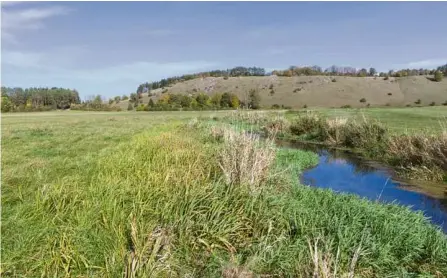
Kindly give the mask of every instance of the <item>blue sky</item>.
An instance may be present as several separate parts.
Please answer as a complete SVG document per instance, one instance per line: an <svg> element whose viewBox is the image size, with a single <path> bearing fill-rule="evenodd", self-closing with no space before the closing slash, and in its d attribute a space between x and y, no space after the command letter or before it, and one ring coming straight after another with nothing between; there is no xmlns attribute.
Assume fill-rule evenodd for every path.
<svg viewBox="0 0 447 278"><path fill-rule="evenodd" d="M269 70L286 68L291 65L318 65L325 67L336 65L368 68L372 66L379 70L386 70L406 67L415 68L426 67L430 68L447 63L447 37L445 17L447 13L447 2L244 2L8 2L3 2L1 15L2 47L1 51L2 85L27 87L32 86L54 86L78 89L82 97L97 94L109 97L134 92L140 83L180 74L197 72L212 69L224 69L240 65L264 67Z"/></svg>

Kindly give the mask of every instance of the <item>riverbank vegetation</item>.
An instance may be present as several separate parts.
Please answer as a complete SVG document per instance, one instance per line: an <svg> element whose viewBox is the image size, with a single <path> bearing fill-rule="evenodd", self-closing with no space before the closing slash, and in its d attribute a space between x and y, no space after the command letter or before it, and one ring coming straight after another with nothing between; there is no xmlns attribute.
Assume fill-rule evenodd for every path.
<svg viewBox="0 0 447 278"><path fill-rule="evenodd" d="M67 114L49 113L31 117L14 114L2 117L2 251L1 276L33 276L218 277L293 276L344 277L423 276L443 277L447 271L447 237L419 213L397 205L371 202L352 195L337 194L329 190L317 189L299 185L297 177L302 169L318 163L316 154L297 150L279 149L272 144L273 135L287 128L282 118L272 125L271 139L265 140L245 131L253 125L231 125L219 120L229 112L111 113L72 112ZM247 118L255 124L264 121L257 113Z"/></svg>
<svg viewBox="0 0 447 278"><path fill-rule="evenodd" d="M276 113L235 113L227 118L229 122L233 123L243 122L253 125L257 130L269 135L273 133L283 138L294 139L309 142L324 143L326 146L348 148L361 153L366 157L385 162L397 168L398 172L406 177L438 181L447 181L447 131L445 122L438 123L439 131L435 133L424 132L401 134L392 133L386 125L377 120L364 117L360 119L341 117L328 117L313 111L302 111L287 119L283 115Z"/></svg>

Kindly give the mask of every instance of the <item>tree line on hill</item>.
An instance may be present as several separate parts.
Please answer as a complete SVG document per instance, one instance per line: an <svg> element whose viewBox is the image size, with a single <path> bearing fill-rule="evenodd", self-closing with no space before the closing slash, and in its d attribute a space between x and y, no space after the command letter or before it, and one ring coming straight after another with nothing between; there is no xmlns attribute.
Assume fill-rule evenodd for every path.
<svg viewBox="0 0 447 278"><path fill-rule="evenodd" d="M253 67L244 67L240 66L231 69L223 70L216 70L192 74L188 74L180 76L171 77L150 83L147 82L139 85L137 89L138 94L147 92L151 90L165 87L170 86L176 83L194 79L198 78L213 77L225 77L252 76L266 76L265 68Z"/></svg>
<svg viewBox="0 0 447 278"><path fill-rule="evenodd" d="M176 83L198 78L213 77L224 77L225 79L229 77L250 76L264 76L268 75L287 76L302 76L327 75L344 76L361 77L374 76L378 75L382 77L400 77L422 75L433 75L440 71L444 76L447 75L447 64L436 69L404 69L396 71L382 72L378 73L375 68L366 69L366 68L359 69L352 67L343 67L334 65L323 70L323 68L319 66L301 67L292 66L285 70L275 70L268 74L264 68L256 67L241 67L241 66L225 70L216 70L172 77L153 82L151 83L147 82L139 85L136 92L138 94L146 93L152 90L173 85Z"/></svg>
<svg viewBox="0 0 447 278"><path fill-rule="evenodd" d="M129 100L128 110L133 110L135 106L137 111L177 111L181 110L185 111L192 110L214 110L235 109L239 108L256 109L261 108L260 104L261 100L259 93L255 90L250 90L247 100L244 101L239 99L235 94L229 93L217 93L210 96L204 93L200 93L192 95L165 93L155 102L152 97L147 104L143 104L137 94L134 95Z"/></svg>

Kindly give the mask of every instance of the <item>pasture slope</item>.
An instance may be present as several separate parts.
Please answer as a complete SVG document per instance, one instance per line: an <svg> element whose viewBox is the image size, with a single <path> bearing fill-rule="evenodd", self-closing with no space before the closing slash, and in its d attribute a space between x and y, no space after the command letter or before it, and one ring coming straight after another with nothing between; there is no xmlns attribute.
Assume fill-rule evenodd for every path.
<svg viewBox="0 0 447 278"><path fill-rule="evenodd" d="M249 90L254 89L260 93L262 99L261 103L266 109L275 104L296 108L302 108L305 104L309 107L340 107L346 105L354 107L365 107L368 103L372 106L385 106L400 107L409 105L418 106L414 103L421 99L420 106L428 106L433 102L437 105L447 102L447 77L440 82L431 81L429 76L415 76L398 78L392 77L385 81L383 77L304 76L286 77L267 76L263 77L231 77L226 80L222 77L214 77L200 78L177 83L171 86L154 90L150 93L155 94L154 99L158 98L163 92L193 94L197 92L204 92L209 94L229 92L234 93L242 100L247 99ZM127 109L128 101L123 101L118 104L123 110ZM143 103L147 104L149 100L148 94L144 94ZM363 97L366 102L359 102Z"/></svg>

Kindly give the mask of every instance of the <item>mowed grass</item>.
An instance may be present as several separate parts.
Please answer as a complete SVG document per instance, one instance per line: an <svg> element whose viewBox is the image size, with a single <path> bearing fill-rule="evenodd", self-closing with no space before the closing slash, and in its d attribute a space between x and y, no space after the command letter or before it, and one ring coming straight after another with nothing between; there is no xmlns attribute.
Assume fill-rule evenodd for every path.
<svg viewBox="0 0 447 278"><path fill-rule="evenodd" d="M260 274L281 277L309 277L316 272L321 277L338 277L353 273L362 277L405 276L415 274L444 277L447 270L447 238L423 216L400 206L374 203L349 195L340 195L329 191L300 186L295 183L300 170L315 163L316 155L307 152L279 150L271 175L256 194L241 185L224 183L217 156L222 150L222 144L207 135L207 126L184 125L189 119L201 116L207 118L226 114L213 112L124 113L71 113L15 114L2 117L2 207L1 276L24 277L121 277L211 277L255 277Z"/></svg>
<svg viewBox="0 0 447 278"><path fill-rule="evenodd" d="M390 108L377 108L355 109L331 109L327 108L317 109L308 109L314 111L315 111L333 118L353 118L360 121L364 117L370 120L373 119L385 124L392 132L400 134L405 133L421 133L425 132L434 133L441 131L447 127L447 106L440 106L436 107L426 107ZM289 112L288 115L291 116L298 112Z"/></svg>

